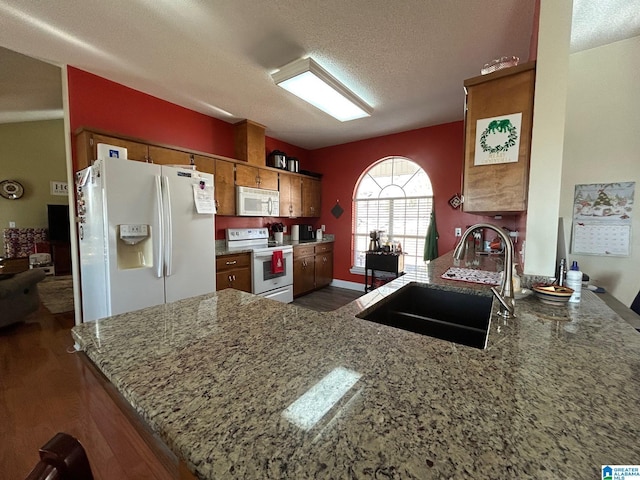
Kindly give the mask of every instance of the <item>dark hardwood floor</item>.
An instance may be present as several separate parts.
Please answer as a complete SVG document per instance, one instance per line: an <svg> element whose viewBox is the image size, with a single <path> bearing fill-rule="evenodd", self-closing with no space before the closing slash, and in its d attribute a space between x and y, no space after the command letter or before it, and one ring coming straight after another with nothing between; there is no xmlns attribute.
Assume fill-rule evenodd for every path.
<svg viewBox="0 0 640 480"><path fill-rule="evenodd" d="M32 314L23 322L0 329L0 479L24 479L38 461L38 449L58 432L66 432L79 439L86 451L96 480L129 479L171 479L177 476L177 462L170 465L154 452L109 394L102 376L94 370L80 354L74 352L70 329L73 325L73 313L53 315L41 306L39 311Z"/></svg>
<svg viewBox="0 0 640 480"><path fill-rule="evenodd" d="M353 290L329 286L303 296L294 299L293 304L313 310L318 311L331 311L341 307L364 294L364 285L362 290Z"/></svg>
<svg viewBox="0 0 640 480"><path fill-rule="evenodd" d="M164 446L143 432L132 410L122 404L113 388L81 353L74 353L70 331L74 322L72 312L53 315L42 306L23 322L0 329L0 479L24 479L38 460L38 449L58 432L65 432L77 438L86 450L96 480L133 480L178 478L178 465L176 460ZM364 293L330 286L294 300L295 305L319 311L329 311L338 308L360 296Z"/></svg>

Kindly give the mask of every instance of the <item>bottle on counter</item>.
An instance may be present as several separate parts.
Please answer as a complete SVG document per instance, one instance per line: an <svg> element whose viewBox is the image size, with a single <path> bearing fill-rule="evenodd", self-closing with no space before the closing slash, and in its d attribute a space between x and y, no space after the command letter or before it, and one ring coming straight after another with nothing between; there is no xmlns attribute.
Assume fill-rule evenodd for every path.
<svg viewBox="0 0 640 480"><path fill-rule="evenodd" d="M558 271L558 278L557 282L559 286L564 286L565 284L566 268L566 261L564 258L560 260L560 263Z"/></svg>
<svg viewBox="0 0 640 480"><path fill-rule="evenodd" d="M581 299L582 277L582 273L579 269L577 261L573 261L571 267L569 271L567 271L566 286L574 291L569 300L570 303L579 303Z"/></svg>

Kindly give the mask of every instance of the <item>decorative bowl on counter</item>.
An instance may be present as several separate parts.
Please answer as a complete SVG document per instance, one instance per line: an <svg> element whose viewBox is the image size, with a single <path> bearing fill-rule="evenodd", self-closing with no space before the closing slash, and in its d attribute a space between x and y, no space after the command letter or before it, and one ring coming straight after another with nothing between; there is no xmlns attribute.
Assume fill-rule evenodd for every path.
<svg viewBox="0 0 640 480"><path fill-rule="evenodd" d="M532 288L540 301L546 304L553 305L563 305L567 303L574 291L570 288L556 285L539 285Z"/></svg>

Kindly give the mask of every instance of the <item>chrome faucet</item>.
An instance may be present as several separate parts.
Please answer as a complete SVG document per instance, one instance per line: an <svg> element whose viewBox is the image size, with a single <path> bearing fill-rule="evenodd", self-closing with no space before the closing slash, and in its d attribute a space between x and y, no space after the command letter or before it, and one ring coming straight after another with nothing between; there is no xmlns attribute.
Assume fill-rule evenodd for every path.
<svg viewBox="0 0 640 480"><path fill-rule="evenodd" d="M467 229L462 236L457 246L455 247L453 255L456 260L461 260L468 236L475 230L481 228L485 228L495 231L502 240L505 246L505 256L504 267L501 286L499 291L495 287L491 287L492 292L500 303L501 307L498 314L505 318L511 318L515 317L515 306L512 276L513 264L513 245L509 237L502 228L491 224L484 223L480 223L472 226Z"/></svg>

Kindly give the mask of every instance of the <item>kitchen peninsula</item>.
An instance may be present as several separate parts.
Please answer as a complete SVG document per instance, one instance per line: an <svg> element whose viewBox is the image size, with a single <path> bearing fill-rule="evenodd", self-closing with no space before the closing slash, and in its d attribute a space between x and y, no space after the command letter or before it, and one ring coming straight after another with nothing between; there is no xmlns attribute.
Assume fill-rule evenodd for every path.
<svg viewBox="0 0 640 480"><path fill-rule="evenodd" d="M403 276L336 311L323 314L230 289L76 326L72 333L81 348L155 432L197 478L371 478L436 479L447 478L570 479L599 478L601 464L638 464L640 456L637 434L640 428L640 335L591 292L584 292L580 305L563 307L546 306L531 296L516 303L516 320L492 319L487 349L479 350L355 318L411 282L486 295L487 288L440 278L453 261L450 253L429 264L422 272ZM344 386L343 393L323 416L312 407Z"/></svg>

